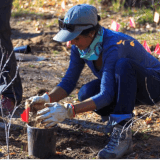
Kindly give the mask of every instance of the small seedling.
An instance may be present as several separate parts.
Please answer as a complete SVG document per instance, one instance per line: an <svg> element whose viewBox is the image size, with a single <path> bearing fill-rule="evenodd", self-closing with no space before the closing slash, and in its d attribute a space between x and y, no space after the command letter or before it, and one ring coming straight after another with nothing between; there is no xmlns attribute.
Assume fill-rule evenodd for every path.
<svg viewBox="0 0 160 160"><path fill-rule="evenodd" d="M75 97L75 95L69 95L69 97Z"/></svg>
<svg viewBox="0 0 160 160"><path fill-rule="evenodd" d="M53 23L56 24L58 24L58 19L55 19Z"/></svg>
<svg viewBox="0 0 160 160"><path fill-rule="evenodd" d="M53 54L58 54L60 53L56 50L55 50L51 52L53 52Z"/></svg>
<svg viewBox="0 0 160 160"><path fill-rule="evenodd" d="M23 151L23 145L21 145L21 151Z"/></svg>
<svg viewBox="0 0 160 160"><path fill-rule="evenodd" d="M54 25L54 22L51 22L47 24L46 27L50 27Z"/></svg>
<svg viewBox="0 0 160 160"><path fill-rule="evenodd" d="M150 135L144 134L143 135L142 139L147 139L145 140L149 139Z"/></svg>
<svg viewBox="0 0 160 160"><path fill-rule="evenodd" d="M34 68L36 66L32 65L29 65L29 67Z"/></svg>

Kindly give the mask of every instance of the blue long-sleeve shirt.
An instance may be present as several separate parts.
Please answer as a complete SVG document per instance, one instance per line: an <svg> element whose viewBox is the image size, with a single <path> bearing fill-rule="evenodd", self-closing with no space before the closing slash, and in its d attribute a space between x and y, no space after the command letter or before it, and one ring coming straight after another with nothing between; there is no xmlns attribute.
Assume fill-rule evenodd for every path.
<svg viewBox="0 0 160 160"><path fill-rule="evenodd" d="M61 82L57 85L61 87L69 94L72 92L75 87L81 72L84 67L85 63L87 64L97 78L101 80L100 91L98 94L91 97L90 98L95 102L97 109L100 109L110 104L113 100L115 94L114 91L115 75L114 73L115 69L115 65L118 59L123 58L129 58L136 61L136 62L140 64L144 67L150 70L155 70L156 75L160 80L160 63L158 60L145 50L145 49L138 41L131 37L123 33L119 32L115 32L108 29L103 28L103 40L102 61L102 67L100 71L97 70L94 66L93 61L89 61L85 59L81 59L77 47L74 45L72 45L71 52L69 68L68 69L65 76L63 77ZM125 44L116 44L121 40L125 40ZM134 41L134 46L131 46L129 42Z"/></svg>

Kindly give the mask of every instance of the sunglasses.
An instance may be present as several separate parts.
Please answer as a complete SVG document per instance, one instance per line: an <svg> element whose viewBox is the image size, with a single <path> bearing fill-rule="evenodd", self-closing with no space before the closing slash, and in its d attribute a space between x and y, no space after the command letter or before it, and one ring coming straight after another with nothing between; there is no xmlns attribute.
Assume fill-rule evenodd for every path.
<svg viewBox="0 0 160 160"><path fill-rule="evenodd" d="M92 24L70 24L64 23L64 19L59 18L58 20L59 26L59 30L64 29L65 29L71 32L74 32L76 26L85 26L92 25L94 28L94 25Z"/></svg>

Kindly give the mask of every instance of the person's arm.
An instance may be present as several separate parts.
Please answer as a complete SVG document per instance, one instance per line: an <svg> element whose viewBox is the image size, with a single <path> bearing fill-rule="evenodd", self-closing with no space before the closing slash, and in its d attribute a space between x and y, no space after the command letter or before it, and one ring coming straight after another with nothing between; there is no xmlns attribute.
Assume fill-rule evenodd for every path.
<svg viewBox="0 0 160 160"><path fill-rule="evenodd" d="M80 58L78 49L74 46L72 46L71 51L70 61L69 66L66 72L64 77L63 77L61 81L57 86L58 86L64 89L68 95L73 91L76 86L76 84L83 69L85 64L85 61L84 60Z"/></svg>
<svg viewBox="0 0 160 160"><path fill-rule="evenodd" d="M90 111L92 111L96 109L96 105L92 99L90 98L88 99L87 99L80 103L74 105L75 111L76 114L85 112Z"/></svg>
<svg viewBox="0 0 160 160"><path fill-rule="evenodd" d="M79 54L77 48L74 46L72 46L71 51L70 61L69 66L64 77L63 77L61 81L49 94L52 103L53 102L57 102L63 99L69 95L73 90L75 87L81 72L84 67L85 62L84 61L84 60L79 57Z"/></svg>
<svg viewBox="0 0 160 160"><path fill-rule="evenodd" d="M68 96L73 90L75 87L81 72L84 67L85 62L84 61L84 60L79 57L79 54L77 49L74 45L71 50L71 53L69 66L65 75L62 79L60 83L55 87L54 88L49 94L46 93L41 96L34 96L29 99L31 102L31 107L35 109L36 111L41 109L44 108L44 104L46 103L57 102Z"/></svg>
<svg viewBox="0 0 160 160"><path fill-rule="evenodd" d="M114 94L114 79L113 74L115 63L117 59L113 56L115 55L116 57L116 51L112 51L107 58L104 65L104 70L102 74L101 84L100 88L100 92L96 95L85 100L79 103L74 105L75 111L76 114L84 112L91 111L102 108L110 103L113 98Z"/></svg>
<svg viewBox="0 0 160 160"><path fill-rule="evenodd" d="M51 103L52 102L57 102L63 99L68 96L67 92L62 88L60 86L56 86L49 94Z"/></svg>

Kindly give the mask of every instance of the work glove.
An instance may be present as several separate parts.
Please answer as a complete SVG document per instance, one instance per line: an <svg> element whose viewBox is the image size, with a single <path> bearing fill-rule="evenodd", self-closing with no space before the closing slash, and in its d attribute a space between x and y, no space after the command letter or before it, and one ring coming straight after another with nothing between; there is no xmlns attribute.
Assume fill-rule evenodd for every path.
<svg viewBox="0 0 160 160"><path fill-rule="evenodd" d="M50 103L50 98L47 93L45 93L41 96L34 96L29 98L30 104L30 111L33 112L37 112L37 111L42 109L46 106L43 105L46 103Z"/></svg>
<svg viewBox="0 0 160 160"><path fill-rule="evenodd" d="M47 128L52 127L58 123L63 121L67 118L71 119L76 116L75 115L74 106L71 104L66 104L65 106L58 104L60 103L55 102L53 103L47 103L46 102L45 107L47 107L37 112L37 116L39 116L35 119L39 120L37 121L41 120L41 123L44 124L46 123L45 128Z"/></svg>

